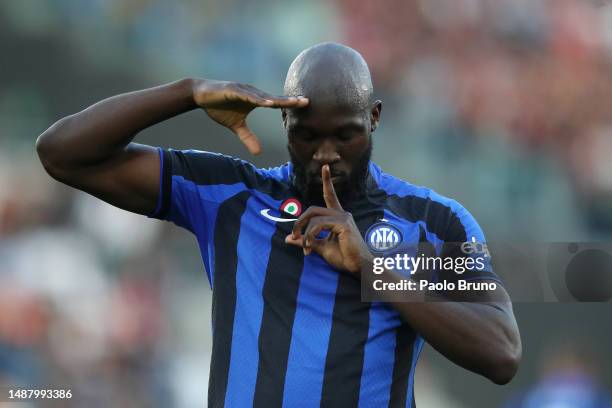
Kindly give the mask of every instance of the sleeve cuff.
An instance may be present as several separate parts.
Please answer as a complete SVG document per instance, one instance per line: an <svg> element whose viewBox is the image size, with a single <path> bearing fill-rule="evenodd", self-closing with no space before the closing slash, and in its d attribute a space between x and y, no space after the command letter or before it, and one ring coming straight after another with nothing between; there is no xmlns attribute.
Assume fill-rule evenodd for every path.
<svg viewBox="0 0 612 408"><path fill-rule="evenodd" d="M170 152L158 146L159 161L160 163L160 173L159 177L160 179L157 203L155 211L148 216L151 218L165 219L170 206L170 202L172 181L172 162Z"/></svg>

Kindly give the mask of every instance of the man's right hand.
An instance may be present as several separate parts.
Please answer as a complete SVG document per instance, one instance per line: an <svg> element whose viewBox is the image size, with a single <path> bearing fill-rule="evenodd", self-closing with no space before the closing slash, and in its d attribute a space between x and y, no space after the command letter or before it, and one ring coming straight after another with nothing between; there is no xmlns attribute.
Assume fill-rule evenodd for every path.
<svg viewBox="0 0 612 408"><path fill-rule="evenodd" d="M157 207L160 182L160 163L158 149L131 141L143 129L198 107L203 108L212 119L233 131L254 155L261 151L258 140L246 125L246 117L255 107L282 108L297 108L307 106L309 101L305 98L272 96L251 86L238 83L186 78L175 82L147 89L117 95L101 101L75 114L62 118L39 136L36 145L41 162L49 174L59 181L98 197L111 204L129 211L150 215Z"/></svg>
<svg viewBox="0 0 612 408"><path fill-rule="evenodd" d="M233 82L208 80L196 80L193 87L193 97L196 104L205 110L210 118L234 132L252 154L258 154L262 151L260 143L255 135L248 127L246 123L246 117L252 110L258 107L275 108L299 108L307 106L309 102L307 98L301 97L273 96L250 85Z"/></svg>

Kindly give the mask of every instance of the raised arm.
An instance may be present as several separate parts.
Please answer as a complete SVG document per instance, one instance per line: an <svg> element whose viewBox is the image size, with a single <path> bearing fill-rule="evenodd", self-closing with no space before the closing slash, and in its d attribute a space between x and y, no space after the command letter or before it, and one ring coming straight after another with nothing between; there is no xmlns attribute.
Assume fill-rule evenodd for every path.
<svg viewBox="0 0 612 408"><path fill-rule="evenodd" d="M42 164L51 176L61 182L89 193L109 203L126 210L143 214L152 214L158 199L160 166L157 149L131 141L143 129L180 114L201 107L215 121L233 131L253 154L258 154L261 150L258 140L246 125L246 116L256 107L280 108L307 106L308 100L303 98L272 96L249 85L230 82L199 79L183 79L172 83L148 89L117 95L99 102L78 113L62 118L37 138L36 147Z"/></svg>

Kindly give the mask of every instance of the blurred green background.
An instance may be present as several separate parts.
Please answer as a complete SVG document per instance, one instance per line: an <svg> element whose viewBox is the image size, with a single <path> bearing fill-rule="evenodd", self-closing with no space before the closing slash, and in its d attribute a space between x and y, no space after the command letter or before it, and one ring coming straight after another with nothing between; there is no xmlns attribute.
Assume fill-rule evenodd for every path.
<svg viewBox="0 0 612 408"><path fill-rule="evenodd" d="M246 82L272 93L281 93L286 69L302 49L321 41L339 41L360 51L369 63L377 96L383 100L382 122L374 137L374 160L386 171L460 201L474 214L490 240L531 241L610 241L612 232L612 4L585 0L411 0L257 1L69 0L35 1L3 0L0 4L0 385L65 385L75 389L71 406L164 407L201 407L205 402L210 354L210 291L193 236L171 225L124 212L49 179L33 151L36 137L55 121L108 96L192 76ZM418 407L591 407L589 397L612 388L610 304L516 303L515 310L523 338L524 358L514 382L501 388L446 361L430 348L423 353L417 370L416 399ZM232 134L197 110L144 131L136 141L155 145L216 151L241 157L266 168L289 160L279 111L259 109L250 116L250 126L263 142L264 154L252 158Z"/></svg>

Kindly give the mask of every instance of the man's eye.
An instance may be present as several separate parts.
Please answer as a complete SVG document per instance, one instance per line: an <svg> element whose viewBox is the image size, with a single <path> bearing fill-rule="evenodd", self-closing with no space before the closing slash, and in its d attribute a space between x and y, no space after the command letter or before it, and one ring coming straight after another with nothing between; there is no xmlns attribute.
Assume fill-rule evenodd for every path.
<svg viewBox="0 0 612 408"><path fill-rule="evenodd" d="M301 130L291 131L291 137L296 139L300 141L311 141L315 139L315 137L312 133L305 131Z"/></svg>
<svg viewBox="0 0 612 408"><path fill-rule="evenodd" d="M347 130L339 133L338 136L337 136L340 141L348 141L357 136L358 136L358 132L354 130Z"/></svg>

